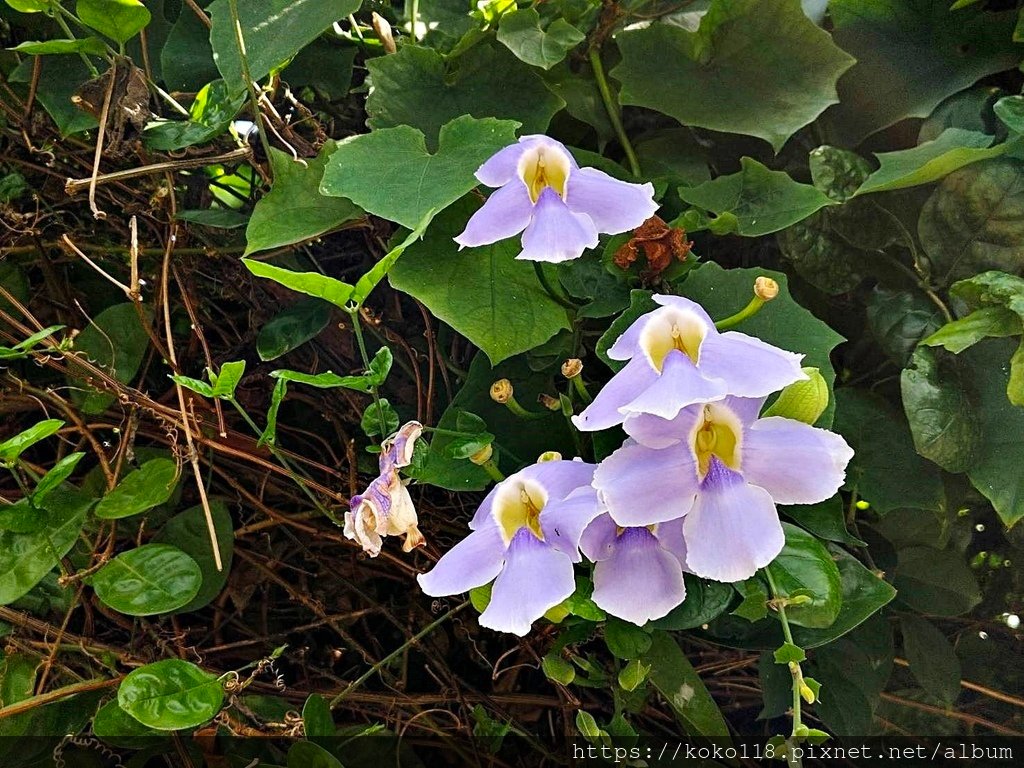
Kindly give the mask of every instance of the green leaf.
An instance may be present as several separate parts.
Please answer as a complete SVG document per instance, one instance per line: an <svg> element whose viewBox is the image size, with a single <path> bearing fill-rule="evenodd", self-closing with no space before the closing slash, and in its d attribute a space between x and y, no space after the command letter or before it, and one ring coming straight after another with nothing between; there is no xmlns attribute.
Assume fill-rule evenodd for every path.
<svg viewBox="0 0 1024 768"><path fill-rule="evenodd" d="M563 18L556 18L546 29L542 28L539 13L533 7L511 11L501 16L497 33L497 39L525 63L545 69L549 69L564 59L569 52L585 39L585 35Z"/></svg>
<svg viewBox="0 0 1024 768"><path fill-rule="evenodd" d="M140 322L140 317L133 302L112 305L96 315L88 325L75 337L74 349L107 371L112 377L127 384L135 375L150 344L150 338ZM85 414L100 414L115 401L115 396L105 391L98 391L78 379L68 377L73 387L70 398ZM148 317L149 310L145 310L144 315Z"/></svg>
<svg viewBox="0 0 1024 768"><path fill-rule="evenodd" d="M1016 67L1021 56L1010 38L1017 12L990 13L974 8L951 12L948 0L832 0L828 7L835 26L834 41L858 61L839 83L840 104L828 112L832 128L841 144L855 146L872 133L908 117L927 117L944 98L968 87L989 74Z"/></svg>
<svg viewBox="0 0 1024 768"><path fill-rule="evenodd" d="M358 10L361 0L246 0L237 4L238 17L247 55L249 74L255 80L259 80L288 61L333 24ZM225 81L235 89L245 89L235 29L230 11L229 0L214 0L207 9L212 21L210 40L217 67Z"/></svg>
<svg viewBox="0 0 1024 768"><path fill-rule="evenodd" d="M1007 128L1015 133L1020 134L1024 133L1024 97L1017 95L1000 98L993 106L994 113Z"/></svg>
<svg viewBox="0 0 1024 768"><path fill-rule="evenodd" d="M170 377L174 382L189 390L194 392L202 396L212 398L214 395L212 386L206 382L194 378L176 374L172 374Z"/></svg>
<svg viewBox="0 0 1024 768"><path fill-rule="evenodd" d="M209 30L195 13L179 13L160 52L160 66L167 91L198 92L207 84L220 79L220 74L214 62Z"/></svg>
<svg viewBox="0 0 1024 768"><path fill-rule="evenodd" d="M610 652L618 658L626 660L639 658L647 652L651 645L651 635L643 629L631 623L609 616L604 632L605 642Z"/></svg>
<svg viewBox="0 0 1024 768"><path fill-rule="evenodd" d="M327 141L317 157L301 163L294 161L290 155L271 147L270 157L274 181L272 189L256 203L246 229L246 256L256 252L293 244L323 235L359 218L363 212L349 200L337 197L329 197L320 193L320 186L329 160L337 147L337 142Z"/></svg>
<svg viewBox="0 0 1024 768"><path fill-rule="evenodd" d="M180 659L166 659L138 668L127 675L119 687L117 700L122 709L144 725L157 730L179 730L197 727L210 720L219 712L224 700L224 691L217 677L204 671L194 664Z"/></svg>
<svg viewBox="0 0 1024 768"><path fill-rule="evenodd" d="M761 580L756 578L752 578L735 585L743 598L740 603L730 614L752 622L762 620L768 615L767 602L768 595L765 587Z"/></svg>
<svg viewBox="0 0 1024 768"><path fill-rule="evenodd" d="M112 699L98 709L92 721L92 730L94 735L105 742L121 748L130 749L143 749L161 741L167 737L141 723L121 709L116 699Z"/></svg>
<svg viewBox="0 0 1024 768"><path fill-rule="evenodd" d="M972 312L964 317L947 323L929 336L921 341L922 345L930 347L941 347L952 353L957 354L987 338L1001 338L1020 335L1024 329L1021 318L1013 312L1003 306L986 306Z"/></svg>
<svg viewBox="0 0 1024 768"><path fill-rule="evenodd" d="M979 442L980 432L961 371L962 366L957 360L945 358L926 348L919 348L914 354L909 367L901 374L901 390L904 409L908 419L915 447L919 453L950 472L962 472L972 467Z"/></svg>
<svg viewBox="0 0 1024 768"><path fill-rule="evenodd" d="M158 458L147 461L137 470L126 475L113 490L109 491L99 502L94 511L97 517L103 519L119 519L141 513L167 501L173 493L178 477L176 461Z"/></svg>
<svg viewBox="0 0 1024 768"><path fill-rule="evenodd" d="M660 631L653 633L651 647L642 660L650 666L649 680L668 703L687 732L692 735L706 738L723 745L731 745L731 736L727 725L720 711L696 671L670 634Z"/></svg>
<svg viewBox="0 0 1024 768"><path fill-rule="evenodd" d="M564 102L548 90L537 73L500 45L479 43L449 63L437 51L413 45L402 46L396 54L368 59L367 64L374 86L366 102L369 126L375 130L405 125L423 132L428 150L436 149L441 126L465 114L480 119L490 117L521 122L523 134L544 133L554 114L564 106Z"/></svg>
<svg viewBox="0 0 1024 768"><path fill-rule="evenodd" d="M17 11L24 13L32 13L48 11L51 6L51 0L4 0L8 5Z"/></svg>
<svg viewBox="0 0 1024 768"><path fill-rule="evenodd" d="M39 510L29 498L22 498L12 504L0 508L0 531L7 531L15 533L34 533L43 529L46 524L46 515Z"/></svg>
<svg viewBox="0 0 1024 768"><path fill-rule="evenodd" d="M839 570L829 551L812 535L791 524L783 523L786 539L784 548L767 569L779 591L776 597L807 596L809 601L787 606L786 613L790 624L814 628L828 628L838 618L842 603L842 585Z"/></svg>
<svg viewBox="0 0 1024 768"><path fill-rule="evenodd" d="M200 88L195 100L189 108L189 120L158 120L148 124L143 133L143 141L148 148L161 151L175 151L206 142L226 133L245 100L245 93L230 90L224 81L217 79Z"/></svg>
<svg viewBox="0 0 1024 768"><path fill-rule="evenodd" d="M915 615L905 615L900 617L900 626L904 648L911 672L924 689L948 706L952 706L960 694L961 667L954 648L946 637L935 625L923 618Z"/></svg>
<svg viewBox="0 0 1024 768"><path fill-rule="evenodd" d="M629 299L629 305L612 321L607 330L598 340L595 349L597 356L610 368L617 373L626 363L608 357L607 352L615 342L627 329L631 324L644 314L658 308L658 304L653 300L651 291L639 289L630 290Z"/></svg>
<svg viewBox="0 0 1024 768"><path fill-rule="evenodd" d="M302 710L303 728L305 737L310 740L329 739L335 737L336 729L332 713L326 698L318 694L311 694L306 700Z"/></svg>
<svg viewBox="0 0 1024 768"><path fill-rule="evenodd" d="M548 679L565 686L570 685L574 680L576 676L575 667L570 663L564 659L556 652L546 654L541 660L541 667L544 674Z"/></svg>
<svg viewBox="0 0 1024 768"><path fill-rule="evenodd" d="M34 694L37 672L38 660L26 654L11 653L4 656L0 664L0 706L6 707L31 698Z"/></svg>
<svg viewBox="0 0 1024 768"><path fill-rule="evenodd" d="M803 365L818 368L831 389L835 377L830 358L831 351L844 338L792 299L789 290L787 277L782 273L761 269L724 269L715 263L706 263L691 272L681 287L681 293L702 305L713 318L724 318L740 310L749 302L755 279L761 276L769 277L779 283L779 294L757 314L739 324L735 330L751 335L786 350L805 354ZM817 426L828 427L831 423L835 403L831 402L817 422Z"/></svg>
<svg viewBox="0 0 1024 768"><path fill-rule="evenodd" d="M620 687L624 690L630 692L635 690L644 683L650 671L650 667L639 659L633 659L620 671L617 678Z"/></svg>
<svg viewBox="0 0 1024 768"><path fill-rule="evenodd" d="M964 353L966 370L971 371L975 394L975 411L981 424L981 440L974 464L967 472L971 482L992 504L1006 526L1011 526L1024 517L1024 474L1019 470L1024 463L1024 408L1012 405L1005 396L1010 371L1007 362L1011 357L1013 345L1005 341L994 340L983 342Z"/></svg>
<svg viewBox="0 0 1024 768"><path fill-rule="evenodd" d="M270 279L291 290L322 299L344 310L355 288L351 284L314 272L298 272L251 259L242 258L242 262L251 273L259 277Z"/></svg>
<svg viewBox="0 0 1024 768"><path fill-rule="evenodd" d="M999 270L1012 273L1024 273L1024 162L1008 157L984 161L963 168L946 177L934 191L922 208L918 225L918 233L922 248L930 261L933 280L943 285L985 270Z"/></svg>
<svg viewBox="0 0 1024 768"><path fill-rule="evenodd" d="M66 456L54 465L39 481L32 494L32 504L37 506L53 491L59 488L62 484L74 471L81 459L85 456L85 452L75 452Z"/></svg>
<svg viewBox="0 0 1024 768"><path fill-rule="evenodd" d="M46 419L0 443L0 463L12 466L21 454L33 445L55 434L64 426L65 422L58 419Z"/></svg>
<svg viewBox="0 0 1024 768"><path fill-rule="evenodd" d="M622 83L621 103L652 108L674 117L685 125L765 138L777 152L793 133L816 118L826 107L837 102L836 80L855 63L828 35L807 18L796 0L713 0L695 32L674 25L654 23L642 29L623 32L616 37L624 60L610 73Z"/></svg>
<svg viewBox="0 0 1024 768"><path fill-rule="evenodd" d="M563 328L568 327L565 309L551 298L541 285L532 264L514 259L521 247L515 239L504 240L488 247L459 249L452 239L463 227L465 222L479 204L470 198L466 198L449 208L436 219L422 241L411 246L391 271L390 281L395 288L411 295L425 304L435 316L466 337L487 354L494 364L511 356L542 344Z"/></svg>
<svg viewBox="0 0 1024 768"><path fill-rule="evenodd" d="M815 706L815 712L832 733L841 736L855 736L871 732L873 714L891 673L893 656L891 632L883 621L880 628L877 624L867 624L853 636L841 640L833 645L821 648L814 654L805 670L821 683L821 695Z"/></svg>
<svg viewBox="0 0 1024 768"><path fill-rule="evenodd" d="M231 516L224 501L217 499L209 499L209 506L222 563L222 570L217 570L214 558L203 505L197 505L172 517L152 539L152 543L173 545L193 559L201 570L201 584L198 591L188 602L176 609L176 613L189 613L204 607L214 600L222 591L230 573L234 548L234 534Z"/></svg>
<svg viewBox="0 0 1024 768"><path fill-rule="evenodd" d="M939 550L928 547L917 546L899 550L893 582L903 602L921 612L934 615L953 616L964 614L980 603L982 598L975 577L964 561L963 553L952 549Z"/></svg>
<svg viewBox="0 0 1024 768"><path fill-rule="evenodd" d="M299 301L283 310L261 328L256 340L257 351L261 360L268 361L276 359L297 348L318 335L329 323L331 315L330 305L318 299L311 298Z"/></svg>
<svg viewBox="0 0 1024 768"><path fill-rule="evenodd" d="M287 768L344 768L343 764L332 754L321 746L309 741L297 741L289 748L287 758Z"/></svg>
<svg viewBox="0 0 1024 768"><path fill-rule="evenodd" d="M138 0L78 0L76 8L78 18L85 24L122 45L137 34L149 24L151 17L149 10Z"/></svg>
<svg viewBox="0 0 1024 768"><path fill-rule="evenodd" d="M919 456L915 450L910 430L904 417L879 396L866 391L843 388L836 392L837 406L835 428L856 452L848 468L844 488L856 492L859 499L869 502L876 511L882 514L894 509L907 507L934 510L942 507L944 496L940 472L935 465ZM912 476L914 483L906 483Z"/></svg>
<svg viewBox="0 0 1024 768"><path fill-rule="evenodd" d="M665 616L650 623L646 626L653 629L672 630L684 630L702 626L726 611L733 598L733 591L730 585L719 582L704 580L690 574L684 574L686 589L686 597L682 604L676 607Z"/></svg>
<svg viewBox="0 0 1024 768"><path fill-rule="evenodd" d="M80 53L91 54L97 56L105 56L107 48L101 39L93 37L77 39L58 39L43 41L30 41L24 42L8 50L17 51L26 55L69 54Z"/></svg>
<svg viewBox="0 0 1024 768"><path fill-rule="evenodd" d="M941 313L935 305L920 293L904 290L885 289L875 286L867 300L867 316L868 326L882 351L902 368L906 366L921 339L936 330L943 321Z"/></svg>
<svg viewBox="0 0 1024 768"><path fill-rule="evenodd" d="M421 238L433 219L435 211L431 209L426 213L418 224L401 243L395 246L372 268L359 278L353 290L352 301L361 306L369 295L384 277L388 275L395 264L409 246Z"/></svg>
<svg viewBox="0 0 1024 768"><path fill-rule="evenodd" d="M806 654L803 649L791 643L787 642L774 651L773 657L776 664L802 663L806 658Z"/></svg>
<svg viewBox="0 0 1024 768"><path fill-rule="evenodd" d="M77 540L84 523L86 513L94 500L74 489L68 489L63 492L47 496L40 505L46 517L46 523L41 529L28 533L0 532L0 605L8 605L29 592L70 550Z"/></svg>
<svg viewBox="0 0 1024 768"><path fill-rule="evenodd" d="M845 515L842 499L837 495L823 502L813 505L788 505L781 508L781 512L807 531L820 538L848 545L861 547L866 546L864 542L848 533L846 526Z"/></svg>
<svg viewBox="0 0 1024 768"><path fill-rule="evenodd" d="M385 381L393 363L393 354L388 347L381 347L374 355L366 374L350 376L339 376L329 371L314 375L288 370L279 370L271 372L271 377L284 381L301 383L323 389L340 387L354 390L368 394L376 387L382 386Z"/></svg>
<svg viewBox="0 0 1024 768"><path fill-rule="evenodd" d="M11 348L5 347L0 347L0 360L11 359L19 359L27 357L32 348L58 331L66 327L62 325L55 325L46 328L31 335Z"/></svg>
<svg viewBox="0 0 1024 768"><path fill-rule="evenodd" d="M223 363L219 374L208 373L213 383L212 396L228 400L234 399L234 394L239 382L244 374L246 366L246 362L242 360Z"/></svg>
<svg viewBox="0 0 1024 768"><path fill-rule="evenodd" d="M437 152L429 154L423 132L408 126L387 128L351 137L340 142L325 169L320 189L323 194L347 198L372 213L414 230L431 210L439 213L476 186L475 171L498 150L515 142L516 122L490 119L476 120L466 114L440 127Z"/></svg>
<svg viewBox="0 0 1024 768"><path fill-rule="evenodd" d="M369 404L363 414L361 420L361 427L366 436L384 438L398 430L400 423L400 417L395 409L386 398L380 398L379 401Z"/></svg>
<svg viewBox="0 0 1024 768"><path fill-rule="evenodd" d="M778 231L804 219L824 207L835 204L829 197L813 186L796 182L784 172L771 170L749 157L742 157L741 171L714 179L692 188L682 187L678 192L682 200L719 216L730 214L736 219L735 233L743 236L756 237Z"/></svg>
<svg viewBox="0 0 1024 768"><path fill-rule="evenodd" d="M41 59L26 57L8 76L10 83L36 83L36 97L56 124L62 136L67 136L96 127L97 121L94 116L76 107L71 101L77 90L91 77L91 72L79 56L48 56ZM40 62L37 80L35 62Z"/></svg>
<svg viewBox="0 0 1024 768"><path fill-rule="evenodd" d="M182 607L195 598L202 583L202 573L196 561L175 546L164 544L148 544L123 553L102 567L92 578L92 584L99 599L106 605L121 613L132 616L147 616L171 612Z"/></svg>

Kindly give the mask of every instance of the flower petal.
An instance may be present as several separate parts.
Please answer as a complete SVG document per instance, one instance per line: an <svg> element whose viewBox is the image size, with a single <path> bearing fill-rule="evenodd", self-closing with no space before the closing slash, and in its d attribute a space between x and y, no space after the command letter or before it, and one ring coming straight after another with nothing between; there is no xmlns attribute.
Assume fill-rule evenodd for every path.
<svg viewBox="0 0 1024 768"><path fill-rule="evenodd" d="M623 427L627 434L637 442L649 448L660 449L689 441L697 421L702 415L703 403L684 408L671 420L648 414L631 414L623 423Z"/></svg>
<svg viewBox="0 0 1024 768"><path fill-rule="evenodd" d="M765 396L779 390L796 381L808 379L801 369L802 355L788 352L758 339L738 332L727 332L716 335L709 335L705 340L701 350L700 369L706 376L724 380L729 393L738 397L756 398Z"/></svg>
<svg viewBox="0 0 1024 768"><path fill-rule="evenodd" d="M588 559L595 563L606 559L611 556L617 534L618 527L609 514L605 513L594 519L584 531L580 541L580 547Z"/></svg>
<svg viewBox="0 0 1024 768"><path fill-rule="evenodd" d="M620 526L642 526L669 521L687 514L690 510L699 488L696 464L692 452L682 443L659 451L629 441L602 461L595 472L593 483L604 501L613 520Z"/></svg>
<svg viewBox="0 0 1024 768"><path fill-rule="evenodd" d="M618 180L595 168L581 168L569 175L565 199L567 206L575 212L585 214L593 221L599 233L616 234L633 230L642 224L656 212L659 206L653 199L654 191L652 183L634 184Z"/></svg>
<svg viewBox="0 0 1024 768"><path fill-rule="evenodd" d="M718 333L714 326L714 322L701 305L694 301L684 297L680 296L664 294L653 294L652 299L661 306L670 306L690 311L696 314L705 322L709 329L709 335L717 335Z"/></svg>
<svg viewBox="0 0 1024 768"><path fill-rule="evenodd" d="M653 532L658 539L662 548L673 554L680 563L683 570L689 572L686 562L686 545L683 533L683 526L685 517L661 523L656 526Z"/></svg>
<svg viewBox="0 0 1024 768"><path fill-rule="evenodd" d="M779 554L784 544L784 534L773 499L764 489L748 484L741 475L727 468L717 458L713 458L694 505L683 521L687 566L695 575L724 582L736 582L753 576L757 569L766 566Z"/></svg>
<svg viewBox="0 0 1024 768"><path fill-rule="evenodd" d="M589 524L604 511L603 506L598 499L597 493L590 485L579 488L564 500L550 500L540 515L540 522L547 543L551 546L567 555L574 562L579 562L581 558L579 550L582 534Z"/></svg>
<svg viewBox="0 0 1024 768"><path fill-rule="evenodd" d="M544 187L534 207L533 216L522 237L523 249L516 259L551 262L561 262L577 258L587 249L596 247L598 243L598 233L591 219L587 215L571 212L552 187Z"/></svg>
<svg viewBox="0 0 1024 768"><path fill-rule="evenodd" d="M812 427L797 421L780 417L769 417L757 421L746 431L742 448L742 472L747 482L765 489L778 504L814 504L832 497L844 483L846 467L853 455L853 451L841 436L829 431Z"/></svg>
<svg viewBox="0 0 1024 768"><path fill-rule="evenodd" d="M723 399L727 393L725 381L705 376L703 368L696 367L685 354L678 350L672 350L665 357L660 375L655 382L621 408L628 414L639 413L650 414L671 420L685 407L698 403L712 402Z"/></svg>
<svg viewBox="0 0 1024 768"><path fill-rule="evenodd" d="M593 600L601 608L611 614L641 626L650 620L663 617L685 599L685 586L681 564L676 557L661 546L657 538L645 528L625 528L615 542L611 556L595 565Z"/></svg>
<svg viewBox="0 0 1024 768"><path fill-rule="evenodd" d="M581 431L596 431L609 428L623 422L625 415L620 409L635 398L637 392L645 389L653 384L658 378L658 373L641 357L636 357L617 373L612 378L597 394L590 405L579 414L572 417L572 423Z"/></svg>
<svg viewBox="0 0 1024 768"><path fill-rule="evenodd" d="M537 539L528 529L522 529L513 537L506 555L505 566L495 580L489 605L479 617L481 626L522 636L529 632L533 622L571 595L575 589L573 566L568 557Z"/></svg>
<svg viewBox="0 0 1024 768"><path fill-rule="evenodd" d="M507 146L497 152L481 165L474 175L483 184L490 187L502 187L517 177L519 160L531 146L524 140L528 137L522 137L518 143Z"/></svg>
<svg viewBox="0 0 1024 768"><path fill-rule="evenodd" d="M462 247L475 247L491 244L513 236L524 230L530 223L534 208L525 185L514 181L494 191L481 208L474 213L469 220L464 231L453 239Z"/></svg>
<svg viewBox="0 0 1024 768"><path fill-rule="evenodd" d="M416 576L421 588L427 595L438 597L459 594L492 581L501 570L505 554L505 547L497 525L491 525L473 532L447 552L437 563L431 571Z"/></svg>
<svg viewBox="0 0 1024 768"><path fill-rule="evenodd" d="M544 488L549 502L563 500L580 487L589 487L596 465L579 461L552 461L533 464L508 477L493 487L481 504L468 526L474 530L488 524L492 517L493 503L500 489L508 484L528 480L536 482Z"/></svg>

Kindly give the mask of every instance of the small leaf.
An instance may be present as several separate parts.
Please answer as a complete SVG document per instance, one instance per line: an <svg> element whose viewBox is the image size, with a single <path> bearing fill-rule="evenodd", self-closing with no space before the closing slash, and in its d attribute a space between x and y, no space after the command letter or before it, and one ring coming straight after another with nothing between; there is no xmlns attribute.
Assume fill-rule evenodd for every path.
<svg viewBox="0 0 1024 768"><path fill-rule="evenodd" d="M1022 335L1022 321L1018 315L1003 306L987 306L976 310L965 316L947 323L928 337L921 341L922 346L941 347L955 354L964 351L985 338L999 338Z"/></svg>
<svg viewBox="0 0 1024 768"><path fill-rule="evenodd" d="M276 359L297 348L318 335L327 325L330 320L331 312L330 305L318 299L302 299L283 310L260 329L256 342L257 350L261 360L268 361Z"/></svg>
<svg viewBox="0 0 1024 768"><path fill-rule="evenodd" d="M648 651L651 646L651 634L634 624L610 616L604 630L605 642L610 652L618 658L626 660L639 658Z"/></svg>
<svg viewBox="0 0 1024 768"><path fill-rule="evenodd" d="M731 612L734 615L752 622L762 620L768 615L767 602L768 596L766 588L758 578L750 578L736 585L743 598L740 604Z"/></svg>
<svg viewBox="0 0 1024 768"><path fill-rule="evenodd" d="M361 421L361 427L366 436L383 438L393 433L399 428L401 418L386 398L380 398L379 401L369 404L363 414Z"/></svg>
<svg viewBox="0 0 1024 768"><path fill-rule="evenodd" d="M145 616L171 612L189 603L197 594L202 583L202 572L194 560L176 547L164 544L148 544L123 553L105 565L91 579L98 599L115 610L130 616Z"/></svg>
<svg viewBox="0 0 1024 768"><path fill-rule="evenodd" d="M542 670L547 678L552 681L566 686L571 684L575 678L576 674L574 666L556 653L549 653L542 658L541 663Z"/></svg>
<svg viewBox="0 0 1024 768"><path fill-rule="evenodd" d="M91 321L74 339L74 349L104 369L118 381L127 383L135 376L150 345L150 339L140 320L140 315L132 301L110 306L93 317ZM106 391L100 391L69 375L68 380L74 388L71 393L71 400L87 414L100 414L115 401L115 396ZM151 310L145 309L142 314L148 324Z"/></svg>
<svg viewBox="0 0 1024 768"><path fill-rule="evenodd" d="M789 622L798 626L817 628L827 628L837 619L842 603L842 590L841 577L837 566L828 550L810 534L788 523L783 523L786 539L784 549L767 568L779 590L777 597L810 597L809 601L787 607L786 612Z"/></svg>
<svg viewBox="0 0 1024 768"><path fill-rule="evenodd" d="M303 727L305 737L310 740L334 738L336 731L334 720L328 703L324 696L317 694L311 694L306 700L302 710Z"/></svg>
<svg viewBox="0 0 1024 768"><path fill-rule="evenodd" d="M806 658L806 654L802 648L792 643L787 642L774 651L774 659L776 664L802 663Z"/></svg>
<svg viewBox="0 0 1024 768"><path fill-rule="evenodd" d="M332 754L324 748L310 741L297 741L289 748L287 758L287 768L344 768L343 764Z"/></svg>
<svg viewBox="0 0 1024 768"><path fill-rule="evenodd" d="M201 88L190 107L188 120L157 120L148 124L143 133L143 141L148 148L161 151L174 151L207 142L227 132L232 121L244 103L245 93L230 90L223 80L218 79L208 83Z"/></svg>
<svg viewBox="0 0 1024 768"><path fill-rule="evenodd" d="M58 488L74 471L81 459L85 456L85 452L76 452L66 456L54 465L38 483L32 495L32 505L39 505L49 493Z"/></svg>
<svg viewBox="0 0 1024 768"><path fill-rule="evenodd" d="M651 667L643 662L639 659L633 659L619 672L618 679L619 686L624 690L630 692L635 690L644 683L650 671Z"/></svg>
<svg viewBox="0 0 1024 768"><path fill-rule="evenodd" d="M582 736L589 742L594 743L599 740L603 732L598 726L594 717L583 710L579 710L576 714L575 720L577 728Z"/></svg>
<svg viewBox="0 0 1024 768"><path fill-rule="evenodd" d="M354 290L354 285L314 272L298 272L251 259L243 258L242 262L250 272L259 277L270 279L289 289L324 300L345 310Z"/></svg>
<svg viewBox="0 0 1024 768"><path fill-rule="evenodd" d="M119 519L141 513L167 501L173 492L178 478L177 465L173 460L157 458L147 461L137 470L126 475L115 488L106 494L97 505L94 511L97 517L103 519Z"/></svg>
<svg viewBox="0 0 1024 768"><path fill-rule="evenodd" d="M151 17L149 10L138 0L78 0L76 8L78 17L84 24L115 40L122 45L137 34L149 24Z"/></svg>
<svg viewBox="0 0 1024 768"><path fill-rule="evenodd" d="M118 703L123 710L144 725L157 730L169 731L194 728L210 720L219 712L224 700L224 691L217 677L204 671L194 664L180 659L166 659L138 668L127 675L118 689Z"/></svg>
<svg viewBox="0 0 1024 768"><path fill-rule="evenodd" d="M176 383L187 389L205 397L214 397L214 392L213 387L206 382L194 378L172 373L169 377Z"/></svg>
<svg viewBox="0 0 1024 768"><path fill-rule="evenodd" d="M36 443L53 435L63 427L65 422L58 419L48 419L39 422L27 429L0 443L0 463L11 467L23 452Z"/></svg>
<svg viewBox="0 0 1024 768"><path fill-rule="evenodd" d="M501 16L496 38L521 60L531 65L548 69L563 60L569 52L585 39L585 35L563 18L556 18L545 31L541 26L540 15L533 7L513 10Z"/></svg>
<svg viewBox="0 0 1024 768"><path fill-rule="evenodd" d="M238 384L245 372L246 362L243 360L223 363L219 374L215 376L211 373L210 377L213 382L212 396L230 400L234 398L234 394Z"/></svg>
<svg viewBox="0 0 1024 768"><path fill-rule="evenodd" d="M905 615L900 617L900 626L904 647L911 672L925 690L942 701L945 706L952 706L958 697L961 689L961 666L953 647L944 634L932 623L921 617L913 615Z"/></svg>
<svg viewBox="0 0 1024 768"><path fill-rule="evenodd" d="M102 40L94 37L88 37L79 39L56 39L39 42L35 41L24 42L10 49L29 55L66 54L80 53L91 54L97 56L104 56L107 49Z"/></svg>

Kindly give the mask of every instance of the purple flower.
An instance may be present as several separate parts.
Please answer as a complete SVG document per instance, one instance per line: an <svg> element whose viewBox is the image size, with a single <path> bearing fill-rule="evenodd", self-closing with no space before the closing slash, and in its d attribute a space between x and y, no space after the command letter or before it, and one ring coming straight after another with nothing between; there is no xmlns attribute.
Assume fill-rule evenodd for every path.
<svg viewBox="0 0 1024 768"><path fill-rule="evenodd" d="M732 331L720 333L701 306L683 297L654 295L653 299L662 306L638 318L606 352L611 359L629 361L601 390L590 405L572 420L579 430L596 431L614 426L637 414L650 414L671 420L683 408L692 404L717 401L729 395L744 397L763 397L807 376L801 369L802 355L787 352L748 335Z"/></svg>
<svg viewBox="0 0 1024 768"><path fill-rule="evenodd" d="M404 535L403 550L407 552L426 543L418 527L418 518L410 495L399 475L399 469L411 463L415 442L423 432L422 425L414 421L403 425L397 433L383 444L379 460L380 474L370 484L364 493L353 497L350 501L350 509L345 515L344 534L346 538L357 541L372 558L379 554L384 536Z"/></svg>
<svg viewBox="0 0 1024 768"><path fill-rule="evenodd" d="M481 626L522 636L528 633L533 622L571 595L575 588L573 563L580 561L579 545L584 529L601 512L596 493L590 485L595 465L574 461L559 460L534 464L507 478L495 486L485 499L470 523L471 533L442 557L430 572L417 576L425 594L437 597L458 594L494 581L490 603L479 618Z"/></svg>
<svg viewBox="0 0 1024 768"><path fill-rule="evenodd" d="M839 490L853 452L840 435L781 417L757 418L764 400L730 397L721 401L688 407L671 420L645 415L629 419L624 425L631 438L597 467L593 482L612 519L623 528L648 525L682 518L686 568L701 577L730 582L746 579L773 560L784 545L784 535L775 504L814 504L828 499Z"/></svg>
<svg viewBox="0 0 1024 768"><path fill-rule="evenodd" d="M659 208L653 199L653 185L621 182L596 169L579 167L564 145L543 135L529 135L496 153L477 170L476 177L482 184L498 188L470 219L465 230L454 239L464 248L487 245L522 233L522 250L516 258L537 261L559 262L578 258L587 249L598 245L598 233L617 234L637 228Z"/></svg>
<svg viewBox="0 0 1024 768"><path fill-rule="evenodd" d="M593 601L608 613L641 626L650 620L664 616L683 601L686 595L683 573L686 554L683 542L681 519L644 527L619 527L609 514L602 514L585 529L580 545L584 554L595 563Z"/></svg>

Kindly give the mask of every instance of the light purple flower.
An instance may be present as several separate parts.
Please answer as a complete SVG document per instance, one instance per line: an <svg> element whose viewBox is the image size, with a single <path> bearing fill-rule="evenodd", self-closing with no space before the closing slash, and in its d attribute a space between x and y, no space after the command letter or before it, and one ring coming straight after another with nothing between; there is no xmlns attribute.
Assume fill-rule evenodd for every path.
<svg viewBox="0 0 1024 768"><path fill-rule="evenodd" d="M528 633L533 622L571 595L575 589L573 563L580 561L579 543L585 528L601 511L595 490L590 486L595 465L574 461L558 460L534 464L510 476L496 485L484 500L470 524L471 533L442 557L431 571L417 577L425 594L437 597L458 594L494 581L490 602L479 618L481 626L522 636Z"/></svg>
<svg viewBox="0 0 1024 768"><path fill-rule="evenodd" d="M404 535L403 550L407 552L426 543L418 527L418 518L410 495L397 470L411 463L415 442L424 430L420 423L414 421L406 424L391 438L383 443L379 461L380 474L370 484L364 493L353 497L350 501L350 509L345 515L344 535L349 539L357 541L372 558L380 554L384 536Z"/></svg>
<svg viewBox="0 0 1024 768"><path fill-rule="evenodd" d="M828 499L839 490L853 452L840 435L781 417L757 418L764 400L730 397L718 402L689 406L671 421L643 414L624 423L631 438L597 467L593 482L612 519L621 527L644 526L682 518L686 567L698 576L728 582L744 580L772 561L781 550L785 540L775 504L814 504Z"/></svg>
<svg viewBox="0 0 1024 768"><path fill-rule="evenodd" d="M559 262L578 258L587 249L597 246L599 233L616 234L635 229L657 211L652 184L633 184L617 180L597 169L580 167L563 144L542 135L529 135L496 153L477 170L476 177L482 184L498 188L470 219L465 230L454 239L463 247L489 245L522 232L522 250L516 258L536 261Z"/></svg>
<svg viewBox="0 0 1024 768"><path fill-rule="evenodd" d="M654 295L653 299L662 306L638 318L606 352L611 359L629 361L600 391L589 406L572 421L582 431L594 431L612 427L637 414L651 414L667 419L675 417L681 409L692 404L717 401L729 395L744 397L763 397L807 376L801 369L802 355L787 352L748 335L732 331L720 333L700 304L678 296Z"/></svg>
<svg viewBox="0 0 1024 768"><path fill-rule="evenodd" d="M663 617L684 600L686 595L683 573L686 554L683 540L681 519L644 527L619 527L608 514L602 514L585 529L580 545L585 556L595 563L593 601L607 613L641 626L650 620Z"/></svg>

